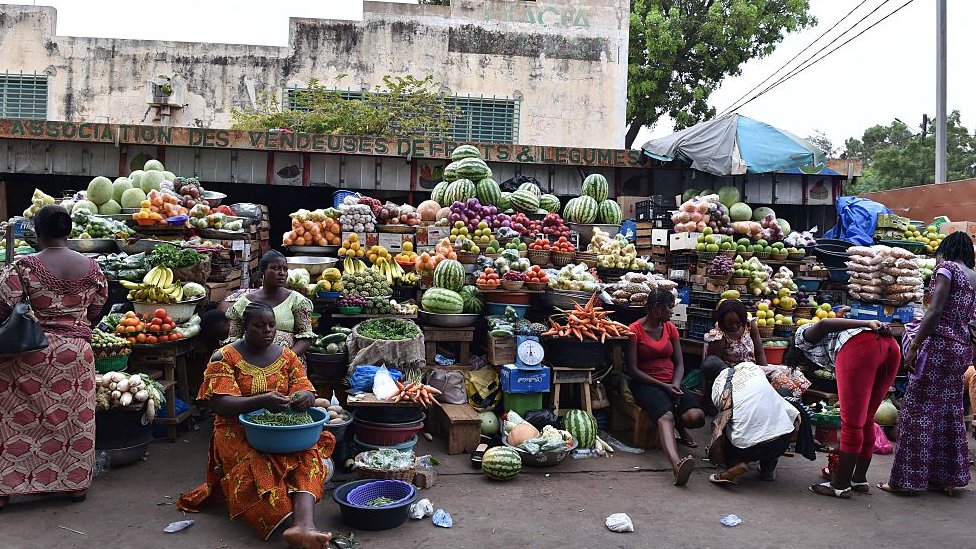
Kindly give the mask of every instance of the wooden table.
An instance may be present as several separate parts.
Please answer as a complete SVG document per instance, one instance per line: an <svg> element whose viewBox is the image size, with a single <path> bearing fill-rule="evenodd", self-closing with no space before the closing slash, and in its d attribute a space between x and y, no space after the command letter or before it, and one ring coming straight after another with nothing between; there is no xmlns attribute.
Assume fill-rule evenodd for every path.
<svg viewBox="0 0 976 549"><path fill-rule="evenodd" d="M188 363L194 348L193 337L159 345L133 345L129 363L136 369L140 369L158 381L162 385L166 400L166 417L156 417L155 423L167 426L167 439L171 442L176 442L177 426L195 413L189 389L187 374ZM188 409L177 415L175 406L177 396L187 404ZM157 370L157 375L153 375L153 370Z"/></svg>
<svg viewBox="0 0 976 549"><path fill-rule="evenodd" d="M583 409L592 414L590 386L592 382L592 375L596 370L593 368L552 367L553 401L554 413L558 416L560 413L559 408L560 394L562 385L581 385L581 403Z"/></svg>
<svg viewBox="0 0 976 549"><path fill-rule="evenodd" d="M435 358L437 343L457 343L459 347L458 354L457 365L465 366L469 364L470 352L470 345L474 338L474 326L452 328L431 326L421 326L424 336L426 355L426 362L428 366L432 366L436 364Z"/></svg>
<svg viewBox="0 0 976 549"><path fill-rule="evenodd" d="M376 397L375 393L365 393L357 395L347 395L347 403L348 407L403 407L401 408L411 407L418 408L422 406L418 403L408 401L394 402L387 400L382 400Z"/></svg>

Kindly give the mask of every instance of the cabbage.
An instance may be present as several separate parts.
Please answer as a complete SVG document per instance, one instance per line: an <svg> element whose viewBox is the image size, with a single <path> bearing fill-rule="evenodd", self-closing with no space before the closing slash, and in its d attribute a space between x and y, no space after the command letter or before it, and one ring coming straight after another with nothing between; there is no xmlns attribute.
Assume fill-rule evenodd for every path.
<svg viewBox="0 0 976 549"><path fill-rule="evenodd" d="M113 199L99 206L98 213L102 215L115 215L121 213L121 205Z"/></svg>
<svg viewBox="0 0 976 549"><path fill-rule="evenodd" d="M83 209L88 211L89 213L94 214L98 213L98 207L92 202L87 200L83 200L75 203L72 209L71 213L74 214Z"/></svg>
<svg viewBox="0 0 976 549"><path fill-rule="evenodd" d="M141 182L144 175L146 171L140 170L136 170L131 172L128 177L132 183L133 187L141 187Z"/></svg>
<svg viewBox="0 0 976 549"><path fill-rule="evenodd" d="M134 187L131 179L127 177L118 177L112 185L113 193L112 199L121 205L123 192Z"/></svg>
<svg viewBox="0 0 976 549"><path fill-rule="evenodd" d="M738 189L733 186L722 186L718 191L720 202L726 206L729 207L739 202L741 197Z"/></svg>
<svg viewBox="0 0 976 549"><path fill-rule="evenodd" d="M122 195L121 206L125 208L140 208L143 201L146 200L146 193L136 186L134 188L124 191Z"/></svg>
<svg viewBox="0 0 976 549"><path fill-rule="evenodd" d="M140 187L144 192L148 193L152 190L160 190L160 186L164 178L163 171L147 171L141 180Z"/></svg>
<svg viewBox="0 0 976 549"><path fill-rule="evenodd" d="M153 171L157 171L161 172L164 171L164 167L162 163L157 160L153 159L146 162L144 168L145 172Z"/></svg>
<svg viewBox="0 0 976 549"><path fill-rule="evenodd" d="M892 426L897 425L898 415L898 411L890 399L887 399L882 402L877 411L874 419L876 423L882 426Z"/></svg>
<svg viewBox="0 0 976 549"><path fill-rule="evenodd" d="M729 211L730 218L733 222L748 221L752 218L753 213L751 208L746 203L738 202L730 206Z"/></svg>

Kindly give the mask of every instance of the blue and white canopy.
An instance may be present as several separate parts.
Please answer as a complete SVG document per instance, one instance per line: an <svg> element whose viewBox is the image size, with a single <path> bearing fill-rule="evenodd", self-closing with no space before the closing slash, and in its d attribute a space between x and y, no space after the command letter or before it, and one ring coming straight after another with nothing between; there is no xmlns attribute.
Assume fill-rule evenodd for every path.
<svg viewBox="0 0 976 549"><path fill-rule="evenodd" d="M667 162L677 160L689 163L691 168L719 176L740 175L748 173L767 173L824 163L826 154L811 143L788 132L756 120L734 113L687 128L665 137L650 140L642 146L643 153L652 158Z"/></svg>

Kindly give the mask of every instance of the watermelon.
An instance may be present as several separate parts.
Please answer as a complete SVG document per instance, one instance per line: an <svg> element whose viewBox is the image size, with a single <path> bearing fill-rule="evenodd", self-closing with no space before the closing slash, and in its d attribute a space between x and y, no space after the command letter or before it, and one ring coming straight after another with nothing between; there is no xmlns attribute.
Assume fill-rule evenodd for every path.
<svg viewBox="0 0 976 549"><path fill-rule="evenodd" d="M482 460L482 470L489 479L502 481L514 479L521 470L522 465L522 461L518 452L512 448L501 446L488 449L484 454Z"/></svg>
<svg viewBox="0 0 976 549"><path fill-rule="evenodd" d="M425 291L421 300L421 305L424 310L432 313L449 314L457 314L463 312L463 302L461 297L457 292L443 288L434 287ZM439 266L444 263L443 260Z"/></svg>
<svg viewBox="0 0 976 549"><path fill-rule="evenodd" d="M690 200L698 195L700 191L695 188L687 188L682 194L681 198L682 202L686 202Z"/></svg>
<svg viewBox="0 0 976 549"><path fill-rule="evenodd" d="M459 179L449 184L444 197L445 205L449 205L455 202L459 201L463 202L475 196L476 192L475 184L470 179Z"/></svg>
<svg viewBox="0 0 976 549"><path fill-rule="evenodd" d="M539 201L540 208L548 212L559 213L561 206L559 199L555 195L549 194L542 194Z"/></svg>
<svg viewBox="0 0 976 549"><path fill-rule="evenodd" d="M775 215L775 211L768 207L759 207L754 210L752 219L758 222L762 220L766 215L771 214Z"/></svg>
<svg viewBox="0 0 976 549"><path fill-rule="evenodd" d="M102 205L113 199L113 182L104 176L98 176L91 180L88 186L86 195L87 199L98 206Z"/></svg>
<svg viewBox="0 0 976 549"><path fill-rule="evenodd" d="M539 197L530 190L520 188L520 189L512 193L510 198L512 208L519 211L527 213L535 213L539 208Z"/></svg>
<svg viewBox="0 0 976 549"><path fill-rule="evenodd" d="M484 302L482 301L480 292L475 286L465 285L460 289L459 294L462 298L463 304L463 313L481 313L484 308Z"/></svg>
<svg viewBox="0 0 976 549"><path fill-rule="evenodd" d="M592 197L598 204L604 201L608 198L609 188L607 180L602 174L592 174L585 177L582 187L582 195Z"/></svg>
<svg viewBox="0 0 976 549"><path fill-rule="evenodd" d="M453 162L444 167L443 177L444 181L451 182L456 181L459 177L456 172L457 162Z"/></svg>
<svg viewBox="0 0 976 549"><path fill-rule="evenodd" d="M727 185L719 188L717 192L721 204L722 204L729 208L733 205L740 202L740 192L736 187Z"/></svg>
<svg viewBox="0 0 976 549"><path fill-rule="evenodd" d="M732 205L729 209L730 217L733 222L748 221L752 218L752 210L746 203L739 202Z"/></svg>
<svg viewBox="0 0 976 549"><path fill-rule="evenodd" d="M436 184L432 191L431 199L439 205L446 205L444 201L446 192L448 187L450 183L446 181L443 181Z"/></svg>
<svg viewBox="0 0 976 549"><path fill-rule="evenodd" d="M511 192L501 192L499 200L497 204L494 204L497 206L498 210L504 212L511 209Z"/></svg>
<svg viewBox="0 0 976 549"><path fill-rule="evenodd" d="M541 198L542 192L539 186L530 182L526 182L519 186L518 190L524 190L532 192L537 198Z"/></svg>
<svg viewBox="0 0 976 549"><path fill-rule="evenodd" d="M485 162L479 158L466 158L455 162L456 166L455 171L459 178L464 178L476 181L486 178L492 177L492 172Z"/></svg>
<svg viewBox="0 0 976 549"><path fill-rule="evenodd" d="M492 178L484 178L477 182L475 186L476 195L479 201L483 205L498 205L501 199L501 191L499 185Z"/></svg>
<svg viewBox="0 0 976 549"><path fill-rule="evenodd" d="M459 161L468 158L480 159L481 155L479 149L471 145L461 145L453 150L451 157L453 161Z"/></svg>
<svg viewBox="0 0 976 549"><path fill-rule="evenodd" d="M567 204L562 215L565 220L570 223L587 224L594 223L597 217L599 206L595 199L589 196L585 195L571 199Z"/></svg>
<svg viewBox="0 0 976 549"><path fill-rule="evenodd" d="M565 430L569 432L578 443L580 449L594 448L597 433L597 424L593 415L586 411L573 409L566 412L563 421L563 426Z"/></svg>
<svg viewBox="0 0 976 549"><path fill-rule="evenodd" d="M620 206L613 200L608 199L601 202L598 206L597 222L603 224L622 224L622 214Z"/></svg>
<svg viewBox="0 0 976 549"><path fill-rule="evenodd" d="M481 418L481 433L485 436L493 436L499 433L500 427L500 423L498 418L492 411L484 411L479 414Z"/></svg>
<svg viewBox="0 0 976 549"><path fill-rule="evenodd" d="M459 262L455 260L446 259L438 263L434 271L434 287L451 290L453 292L458 292L464 284L465 278L465 271L463 265Z"/></svg>

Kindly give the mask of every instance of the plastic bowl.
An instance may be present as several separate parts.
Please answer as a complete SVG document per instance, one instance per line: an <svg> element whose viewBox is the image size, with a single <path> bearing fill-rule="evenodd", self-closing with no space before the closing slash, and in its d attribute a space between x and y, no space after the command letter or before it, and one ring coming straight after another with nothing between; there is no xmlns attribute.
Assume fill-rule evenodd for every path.
<svg viewBox="0 0 976 549"><path fill-rule="evenodd" d="M408 441L401 444L390 446L382 446L365 443L359 439L358 435L354 435L353 440L356 446L358 447L360 451L366 451L377 450L387 448L391 448L403 452L411 452L419 441L419 436L416 435Z"/></svg>
<svg viewBox="0 0 976 549"><path fill-rule="evenodd" d="M339 507L343 521L350 527L359 530L374 531L385 530L395 528L405 523L408 519L409 505L415 501L419 495L415 492L407 501L394 505L380 507L360 508L348 503L348 494L355 488L374 482L376 479L365 479L344 484L338 487L333 493L333 499Z"/></svg>
<svg viewBox="0 0 976 549"><path fill-rule="evenodd" d="M564 460L572 451L578 447L578 441L574 440L572 446L557 451L549 452L541 452L537 454L531 454L508 443L507 435L503 435L502 441L505 446L513 449L518 452L522 460L523 465L541 467L548 467L556 465Z"/></svg>
<svg viewBox="0 0 976 549"><path fill-rule="evenodd" d="M416 488L411 484L398 480L376 480L371 483L365 484L352 489L347 496L347 503L354 507L365 509L372 509L379 507L396 506L413 498L416 493ZM371 506L367 504L371 501L384 496L394 500L391 503L379 506Z"/></svg>
<svg viewBox="0 0 976 549"><path fill-rule="evenodd" d="M263 452L275 454L285 454L303 451L313 447L317 444L323 428L329 417L328 411L313 407L307 411L313 419L313 423L294 426L274 426L262 425L249 421L249 416L267 413L264 409L245 414L241 414L237 417L244 428L248 444L258 450Z"/></svg>
<svg viewBox="0 0 976 549"><path fill-rule="evenodd" d="M414 423L398 424L379 424L367 422L354 418L353 423L355 427L357 440L367 444L382 447L392 447L408 442L423 430L424 426L423 420Z"/></svg>
<svg viewBox="0 0 976 549"><path fill-rule="evenodd" d="M194 314L198 305L203 302L204 297L199 297L195 299L177 303L164 304L139 302L133 302L133 308L134 312L151 317L155 311L160 308L165 309L171 318L178 324L188 321Z"/></svg>
<svg viewBox="0 0 976 549"><path fill-rule="evenodd" d="M356 306L348 306L346 307L339 307L338 310L340 314L345 314L349 315L362 313L363 308Z"/></svg>

